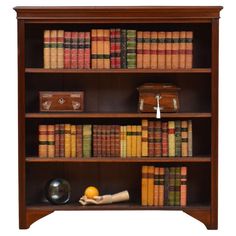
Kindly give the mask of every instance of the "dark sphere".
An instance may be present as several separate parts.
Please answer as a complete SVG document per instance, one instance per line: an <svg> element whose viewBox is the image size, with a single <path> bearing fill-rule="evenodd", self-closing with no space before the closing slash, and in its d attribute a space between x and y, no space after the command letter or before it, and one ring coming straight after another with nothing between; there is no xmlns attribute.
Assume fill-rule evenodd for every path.
<svg viewBox="0 0 236 236"><path fill-rule="evenodd" d="M71 193L71 188L69 182L64 179L60 178L56 178L49 181L46 186L46 192L45 194L48 201L54 204L63 204L67 203L70 199Z"/></svg>

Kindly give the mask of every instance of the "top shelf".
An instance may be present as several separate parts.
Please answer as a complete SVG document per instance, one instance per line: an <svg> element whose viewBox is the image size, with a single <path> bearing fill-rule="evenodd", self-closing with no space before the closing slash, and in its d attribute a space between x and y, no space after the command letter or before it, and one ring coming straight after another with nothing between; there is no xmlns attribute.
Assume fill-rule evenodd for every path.
<svg viewBox="0 0 236 236"><path fill-rule="evenodd" d="M211 73L211 68L199 68L185 69L167 70L147 69L54 69L34 68L26 68L24 73L43 74L89 74L104 73L108 74L110 73L131 74L139 74L148 73L153 74L151 73L158 74L168 74L166 73L175 74L173 73L182 74L186 74L191 73L189 74L202 73Z"/></svg>

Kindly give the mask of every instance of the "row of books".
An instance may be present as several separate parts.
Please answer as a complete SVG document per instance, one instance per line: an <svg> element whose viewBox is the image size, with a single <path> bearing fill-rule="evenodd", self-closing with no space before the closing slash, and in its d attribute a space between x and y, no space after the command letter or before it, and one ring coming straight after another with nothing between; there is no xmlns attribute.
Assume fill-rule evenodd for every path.
<svg viewBox="0 0 236 236"><path fill-rule="evenodd" d="M144 206L187 206L187 167L183 166L184 167L162 167L146 166L142 166L141 194L141 204Z"/></svg>
<svg viewBox="0 0 236 236"><path fill-rule="evenodd" d="M117 28L113 29L92 29L91 32L73 32L61 30L44 30L44 68L47 69L71 69L86 69L90 68L95 69L125 68L178 69L192 68L193 52L193 31L187 31L162 32L152 31L138 31L130 29L124 29Z"/></svg>
<svg viewBox="0 0 236 236"><path fill-rule="evenodd" d="M150 121L143 119L140 125L78 125L66 124L44 125L39 125L39 157L64 157L68 158L83 157L119 157L123 158L130 157L183 157L192 156L192 120L163 121Z"/></svg>

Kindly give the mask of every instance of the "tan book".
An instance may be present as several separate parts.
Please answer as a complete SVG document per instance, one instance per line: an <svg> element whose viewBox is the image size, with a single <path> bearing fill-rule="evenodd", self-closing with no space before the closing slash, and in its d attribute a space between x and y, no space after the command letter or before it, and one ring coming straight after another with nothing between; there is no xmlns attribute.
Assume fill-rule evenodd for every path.
<svg viewBox="0 0 236 236"><path fill-rule="evenodd" d="M50 45L51 49L50 54L50 61L51 69L57 69L57 30L51 30L50 33Z"/></svg>
<svg viewBox="0 0 236 236"><path fill-rule="evenodd" d="M172 32L166 32L166 40L165 38L166 44L166 69L171 69L172 67L172 58L171 54L172 50Z"/></svg>
<svg viewBox="0 0 236 236"><path fill-rule="evenodd" d="M147 205L149 206L153 206L154 202L154 166L148 166L148 198Z"/></svg>
<svg viewBox="0 0 236 236"><path fill-rule="evenodd" d="M159 200L158 202L159 198L159 185L160 187L159 182L159 169L160 169L159 167L155 167L154 172L154 206L158 206L159 204Z"/></svg>
<svg viewBox="0 0 236 236"><path fill-rule="evenodd" d="M50 30L44 30L44 68L46 69L50 69L50 49L51 51L50 46Z"/></svg>
<svg viewBox="0 0 236 236"><path fill-rule="evenodd" d="M179 67L180 69L184 69L186 67L185 64L185 46L186 42L185 44L186 33L185 31L181 31L180 33L179 46Z"/></svg>
<svg viewBox="0 0 236 236"><path fill-rule="evenodd" d="M71 156L71 125L69 124L65 124L65 158L70 158Z"/></svg>
<svg viewBox="0 0 236 236"><path fill-rule="evenodd" d="M148 120L144 119L142 121L142 139L141 137L142 141L142 157L147 157L148 155Z"/></svg>
<svg viewBox="0 0 236 236"><path fill-rule="evenodd" d="M188 155L188 121L181 121L181 149L182 157L187 157Z"/></svg>
<svg viewBox="0 0 236 236"><path fill-rule="evenodd" d="M71 157L74 158L76 157L76 127L75 125L71 125Z"/></svg>
<svg viewBox="0 0 236 236"><path fill-rule="evenodd" d="M168 121L168 151L169 157L174 157L175 155L175 121Z"/></svg>
<svg viewBox="0 0 236 236"><path fill-rule="evenodd" d="M159 189L158 198L158 202L159 206L164 206L164 186L165 182L164 184L165 169L164 167L160 167L159 170Z"/></svg>
<svg viewBox="0 0 236 236"><path fill-rule="evenodd" d="M124 126L123 129L124 135L124 139L123 142L124 140L123 147L123 157L126 158L127 156L127 126Z"/></svg>
<svg viewBox="0 0 236 236"><path fill-rule="evenodd" d="M137 131L137 127L134 125L132 125L131 128L131 134L132 132L131 138L132 136L131 140L131 144L132 142L131 147L131 155L132 157L136 157L137 155L137 151L136 153L137 149L137 137L136 133Z"/></svg>
<svg viewBox="0 0 236 236"><path fill-rule="evenodd" d="M39 157L42 158L46 158L48 155L48 138L47 129L47 125L39 125L39 153Z"/></svg>
<svg viewBox="0 0 236 236"><path fill-rule="evenodd" d="M123 154L124 154L123 150L124 148L124 126L120 126L120 148L121 158L124 158Z"/></svg>
<svg viewBox="0 0 236 236"><path fill-rule="evenodd" d="M137 147L136 155L137 157L141 157L142 155L142 127L143 126L140 125L136 126L136 133L137 137L136 135L137 140L136 149Z"/></svg>
<svg viewBox="0 0 236 236"><path fill-rule="evenodd" d="M175 31L177 32L172 32L172 49L171 53L172 57L172 69L178 69L179 67L179 36L180 36L179 32Z"/></svg>
<svg viewBox="0 0 236 236"><path fill-rule="evenodd" d="M193 42L192 44L193 38L193 32L191 31L187 31L186 34L186 43L185 47L186 51L185 50L186 55L185 64L186 62L186 67L187 69L192 68L193 60Z"/></svg>
<svg viewBox="0 0 236 236"><path fill-rule="evenodd" d="M143 68L143 31L137 31L137 68Z"/></svg>
<svg viewBox="0 0 236 236"><path fill-rule="evenodd" d="M103 48L104 66L105 69L109 69L110 67L110 30L103 30L104 35L103 38L104 41L102 42L104 43Z"/></svg>
<svg viewBox="0 0 236 236"><path fill-rule="evenodd" d="M158 32L158 59L157 58L158 64L158 69L165 69L165 39L166 35L165 37L165 32Z"/></svg>
<svg viewBox="0 0 236 236"><path fill-rule="evenodd" d="M91 59L92 69L96 69L97 67L97 31L96 29L92 29L91 32Z"/></svg>
<svg viewBox="0 0 236 236"><path fill-rule="evenodd" d="M127 139L127 157L131 157L132 155L132 129L130 125L128 125L127 128L127 133L126 131Z"/></svg>
<svg viewBox="0 0 236 236"><path fill-rule="evenodd" d="M151 59L151 66L150 64L151 69L157 69L157 45L158 47L157 38L157 32L153 31L155 32L151 32L151 47L150 51Z"/></svg>
<svg viewBox="0 0 236 236"><path fill-rule="evenodd" d="M48 157L51 158L55 157L55 129L54 125L48 125L47 129L48 139Z"/></svg>
<svg viewBox="0 0 236 236"><path fill-rule="evenodd" d="M146 68L150 68L151 58L150 52L151 46L150 40L151 40L150 36L151 36L149 31L144 31L143 34L143 66L144 70Z"/></svg>
<svg viewBox="0 0 236 236"><path fill-rule="evenodd" d="M97 68L99 69L103 69L104 67L104 40L103 41L104 34L104 30L102 29L98 29L97 32Z"/></svg>
<svg viewBox="0 0 236 236"><path fill-rule="evenodd" d="M57 68L61 69L64 68L64 30L58 30L57 33Z"/></svg>
<svg viewBox="0 0 236 236"><path fill-rule="evenodd" d="M187 204L187 167L181 167L181 178L180 193L180 205L182 206L186 206Z"/></svg>
<svg viewBox="0 0 236 236"><path fill-rule="evenodd" d="M141 202L142 206L147 206L148 196L148 166L142 166L142 173L141 188Z"/></svg>
<svg viewBox="0 0 236 236"><path fill-rule="evenodd" d="M188 120L188 155L190 158L193 154L192 153L192 120Z"/></svg>

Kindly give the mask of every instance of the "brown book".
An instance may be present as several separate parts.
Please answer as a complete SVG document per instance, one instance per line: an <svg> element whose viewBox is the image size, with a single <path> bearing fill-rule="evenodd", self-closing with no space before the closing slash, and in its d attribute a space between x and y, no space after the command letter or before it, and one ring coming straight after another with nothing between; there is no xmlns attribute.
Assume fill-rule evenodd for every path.
<svg viewBox="0 0 236 236"><path fill-rule="evenodd" d="M59 126L60 142L60 147L59 156L61 157L65 157L65 126L64 124L60 124Z"/></svg>
<svg viewBox="0 0 236 236"><path fill-rule="evenodd" d="M151 46L150 50L151 60L150 64L151 63L150 67L152 68L150 69L157 69L157 45L158 47L157 38L157 32L153 31L155 32L151 32L151 44L150 48Z"/></svg>
<svg viewBox="0 0 236 236"><path fill-rule="evenodd" d="M182 157L187 157L188 155L188 121L181 121L181 147Z"/></svg>
<svg viewBox="0 0 236 236"><path fill-rule="evenodd" d="M46 69L50 69L50 30L44 30L44 68Z"/></svg>
<svg viewBox="0 0 236 236"><path fill-rule="evenodd" d="M143 32L141 31L137 31L137 68L143 68Z"/></svg>
<svg viewBox="0 0 236 236"><path fill-rule="evenodd" d="M103 45L104 43L103 48L103 58L104 56L103 63L104 63L103 68L108 69L110 68L110 30L103 30Z"/></svg>
<svg viewBox="0 0 236 236"><path fill-rule="evenodd" d="M192 44L193 38L193 33L192 31L188 31L186 32L186 36L185 43L186 41L185 50L186 48L185 54L186 52L186 57L185 61L186 63L186 67L187 69L192 68L193 58L193 42Z"/></svg>
<svg viewBox="0 0 236 236"><path fill-rule="evenodd" d="M164 193L165 177L165 169L164 167L160 167L159 170L159 187L158 191L159 189L158 196L158 202L159 206L164 206Z"/></svg>
<svg viewBox="0 0 236 236"><path fill-rule="evenodd" d="M91 59L92 69L96 69L97 67L97 31L96 29L92 29L91 32Z"/></svg>
<svg viewBox="0 0 236 236"><path fill-rule="evenodd" d="M162 129L161 125L161 121L156 121L154 124L154 156L157 157L161 157L162 153L162 136L161 129Z"/></svg>
<svg viewBox="0 0 236 236"><path fill-rule="evenodd" d="M154 194L154 166L148 166L148 200L147 205L149 206L153 206Z"/></svg>
<svg viewBox="0 0 236 236"><path fill-rule="evenodd" d="M142 143L142 157L147 157L148 155L148 120L144 119L142 121L142 139L141 137Z"/></svg>
<svg viewBox="0 0 236 236"><path fill-rule="evenodd" d="M150 31L144 31L143 34L143 66L144 70L146 68L150 68L151 58L150 50L151 48L151 42L150 44L151 36Z"/></svg>
<svg viewBox="0 0 236 236"><path fill-rule="evenodd" d="M55 129L54 125L48 125L47 129L48 139L48 157L50 158L55 157L55 136L53 135L55 135L54 131L55 133Z"/></svg>
<svg viewBox="0 0 236 236"><path fill-rule="evenodd" d="M82 158L83 150L82 151L83 145L83 134L82 125L76 125L76 157L81 158Z"/></svg>
<svg viewBox="0 0 236 236"><path fill-rule="evenodd" d="M187 167L181 167L181 178L180 193L180 205L182 206L186 206L187 204Z"/></svg>
<svg viewBox="0 0 236 236"><path fill-rule="evenodd" d="M98 125L97 128L97 155L98 157L102 157L102 125Z"/></svg>
<svg viewBox="0 0 236 236"><path fill-rule="evenodd" d="M180 33L176 31L172 33L172 49L171 53L172 57L172 69L178 69L179 67L179 39Z"/></svg>
<svg viewBox="0 0 236 236"><path fill-rule="evenodd" d="M99 69L103 69L104 67L104 30L102 29L98 29L97 32L97 68Z"/></svg>
<svg viewBox="0 0 236 236"><path fill-rule="evenodd" d="M154 157L155 150L154 143L154 121L149 121L148 124L148 156L150 157Z"/></svg>
<svg viewBox="0 0 236 236"><path fill-rule="evenodd" d="M48 138L47 129L47 125L39 125L39 153L39 157L44 158L48 156Z"/></svg>
<svg viewBox="0 0 236 236"><path fill-rule="evenodd" d="M51 69L57 69L57 30L51 30L50 33L50 48L51 46L50 55L50 61Z"/></svg>
<svg viewBox="0 0 236 236"><path fill-rule="evenodd" d="M102 157L106 157L106 127L105 125L101 125L101 153Z"/></svg>
<svg viewBox="0 0 236 236"><path fill-rule="evenodd" d="M59 157L60 155L60 126L61 125L57 124L55 126L55 157Z"/></svg>
<svg viewBox="0 0 236 236"><path fill-rule="evenodd" d="M71 157L74 158L76 157L76 127L75 125L71 125Z"/></svg>
<svg viewBox="0 0 236 236"><path fill-rule="evenodd" d="M155 167L154 172L154 206L158 206L159 204L159 200L158 202L159 198L159 169L160 169L159 167Z"/></svg>
<svg viewBox="0 0 236 236"><path fill-rule="evenodd" d="M119 125L115 125L115 155L116 157L120 157L121 153L120 155L120 127Z"/></svg>
<svg viewBox="0 0 236 236"><path fill-rule="evenodd" d="M110 125L105 125L106 140L106 157L110 157L111 155L111 144L110 133L110 129L111 131Z"/></svg>
<svg viewBox="0 0 236 236"><path fill-rule="evenodd" d="M180 33L179 46L179 67L180 69L184 69L186 67L185 64L185 51L186 53L185 47L185 43L186 33L185 31L181 31Z"/></svg>
<svg viewBox="0 0 236 236"><path fill-rule="evenodd" d="M165 37L165 32L158 32L158 59L157 58L158 64L158 69L165 69L165 39L166 35Z"/></svg>
<svg viewBox="0 0 236 236"><path fill-rule="evenodd" d="M142 127L143 126L140 125L136 126L136 138L137 142L136 147L137 148L136 155L137 157L141 157L142 155Z"/></svg>
<svg viewBox="0 0 236 236"><path fill-rule="evenodd" d="M166 69L171 69L172 67L172 58L171 54L172 50L172 32L166 32L166 40L165 38L166 44Z"/></svg>
<svg viewBox="0 0 236 236"><path fill-rule="evenodd" d="M69 124L65 124L65 156L66 158L70 158L71 156L71 125Z"/></svg>
<svg viewBox="0 0 236 236"><path fill-rule="evenodd" d="M141 188L141 202L142 206L147 206L148 198L148 166L142 166L142 173Z"/></svg>

